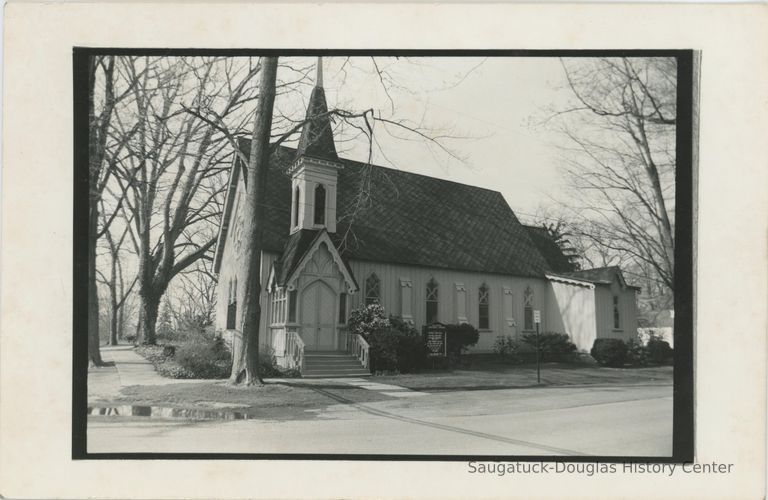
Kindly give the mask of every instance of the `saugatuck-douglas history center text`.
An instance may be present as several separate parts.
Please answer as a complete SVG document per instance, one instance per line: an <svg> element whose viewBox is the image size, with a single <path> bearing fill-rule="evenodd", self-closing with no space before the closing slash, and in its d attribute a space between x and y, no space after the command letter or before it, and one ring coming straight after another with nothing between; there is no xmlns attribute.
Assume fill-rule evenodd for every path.
<svg viewBox="0 0 768 500"><path fill-rule="evenodd" d="M715 462L707 463L687 463L679 464L657 463L625 463L621 464L611 463L571 463L559 462L555 463L541 462L485 462L469 461L467 471L471 474L487 474L501 476L517 474L583 474L589 476L604 474L626 473L631 474L654 474L671 476L677 473L692 474L728 474L732 472L733 464L719 463Z"/></svg>

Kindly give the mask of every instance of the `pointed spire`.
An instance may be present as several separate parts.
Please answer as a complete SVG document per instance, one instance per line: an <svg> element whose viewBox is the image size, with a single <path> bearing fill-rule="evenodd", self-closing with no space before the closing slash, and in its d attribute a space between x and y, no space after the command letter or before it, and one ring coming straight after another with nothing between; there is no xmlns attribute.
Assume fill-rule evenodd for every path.
<svg viewBox="0 0 768 500"><path fill-rule="evenodd" d="M323 74L322 57L318 56L317 60L316 71L317 71L316 76L316 82L315 87L323 88Z"/></svg>
<svg viewBox="0 0 768 500"><path fill-rule="evenodd" d="M311 94L306 114L307 121L303 127L298 147L297 157L306 155L312 157L334 161L338 160L334 142L332 128L323 86L323 78L322 57L317 57L316 82Z"/></svg>

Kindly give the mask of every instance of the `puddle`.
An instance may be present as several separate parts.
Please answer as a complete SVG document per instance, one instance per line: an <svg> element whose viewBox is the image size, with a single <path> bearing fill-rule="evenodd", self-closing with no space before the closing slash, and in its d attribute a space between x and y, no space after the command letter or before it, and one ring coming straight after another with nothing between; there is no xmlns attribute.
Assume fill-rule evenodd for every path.
<svg viewBox="0 0 768 500"><path fill-rule="evenodd" d="M88 416L108 416L113 417L126 416L160 418L173 418L197 420L242 420L255 419L258 417L243 412L220 410L175 408L152 406L124 405L126 406L98 407L88 407Z"/></svg>

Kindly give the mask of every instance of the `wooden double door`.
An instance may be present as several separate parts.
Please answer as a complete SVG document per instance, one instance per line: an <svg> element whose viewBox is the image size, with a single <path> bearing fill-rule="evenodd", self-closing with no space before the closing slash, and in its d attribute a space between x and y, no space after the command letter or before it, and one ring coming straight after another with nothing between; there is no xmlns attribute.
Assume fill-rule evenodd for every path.
<svg viewBox="0 0 768 500"><path fill-rule="evenodd" d="M301 336L307 351L325 351L336 350L337 346L336 306L337 297L333 289L323 281L317 280L306 287L301 294L300 320L301 324Z"/></svg>

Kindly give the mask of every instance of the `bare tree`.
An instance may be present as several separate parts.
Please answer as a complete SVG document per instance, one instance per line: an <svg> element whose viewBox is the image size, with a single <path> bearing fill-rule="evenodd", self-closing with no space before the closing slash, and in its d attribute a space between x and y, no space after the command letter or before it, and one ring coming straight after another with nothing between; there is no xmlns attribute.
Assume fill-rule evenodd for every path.
<svg viewBox="0 0 768 500"><path fill-rule="evenodd" d="M121 235L117 239L113 237L110 229L104 232L109 258L109 277L105 276L99 269L96 273L101 277L100 282L109 290L109 302L110 326L109 345L118 345L118 340L123 337L124 314L123 308L137 281L135 276L127 287L124 277L122 259L120 254L122 245L130 228L124 224ZM101 218L105 218L103 210Z"/></svg>
<svg viewBox="0 0 768 500"><path fill-rule="evenodd" d="M115 190L126 193L123 204L130 220L130 236L138 259L138 293L141 301L140 320L143 343L156 343L155 327L161 299L172 279L200 259L210 258L217 231L211 222L219 217L224 185L220 178L231 153L224 150L228 140L211 124L185 111L190 108L216 114L219 120L231 119L237 120L244 104L253 98L250 83L259 69L253 65L234 65L222 58L130 58L121 59L125 80L139 80L132 89L133 97L131 104L118 110L113 129L115 139L131 134L127 147L131 153L118 164Z"/></svg>
<svg viewBox="0 0 768 500"><path fill-rule="evenodd" d="M92 365L99 366L103 365L99 347L99 305L97 285L97 244L100 237L107 232L114 219L114 214L101 220L100 208L109 184L116 174L119 159L123 149L132 134L131 130L118 141L108 146L111 125L117 106L128 97L137 80L125 81L125 87L121 90L116 89L116 64L114 56L94 56L89 59L88 113L89 123L89 208L88 231L88 344L89 360ZM116 202L121 203L120 198Z"/></svg>
<svg viewBox="0 0 768 500"><path fill-rule="evenodd" d="M194 266L180 273L177 278L178 283L175 287L178 302L178 306L175 311L176 315L177 329L182 330L192 327L200 332L214 324L215 316L217 278L214 273L212 262L206 259L201 259L196 262Z"/></svg>
<svg viewBox="0 0 768 500"><path fill-rule="evenodd" d="M555 113L553 118L569 142L563 149L566 171L575 195L567 203L568 232L580 240L588 260L600 261L604 264L622 262L647 271L647 276L670 289L674 290L674 201L676 94L676 61L670 58L604 58L594 59L561 60L568 86L574 101L572 105Z"/></svg>

